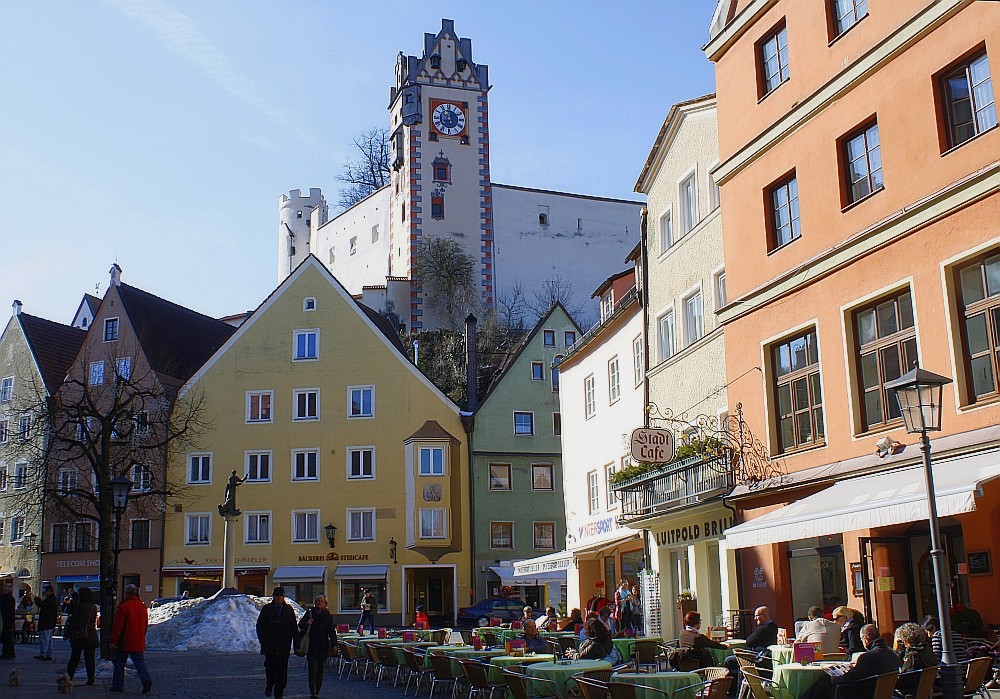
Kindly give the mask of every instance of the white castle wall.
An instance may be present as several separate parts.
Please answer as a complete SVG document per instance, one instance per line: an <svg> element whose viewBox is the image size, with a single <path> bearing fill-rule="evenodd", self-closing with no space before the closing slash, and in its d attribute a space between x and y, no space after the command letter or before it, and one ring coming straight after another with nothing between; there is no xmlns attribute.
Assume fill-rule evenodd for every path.
<svg viewBox="0 0 1000 699"><path fill-rule="evenodd" d="M295 189L279 197L279 224L277 258L278 262L278 283L282 282L311 251L311 220L321 225L327 222L329 210L320 188L310 188L308 196L302 196L301 190Z"/></svg>
<svg viewBox="0 0 1000 699"><path fill-rule="evenodd" d="M361 294L363 286L385 285L389 269L389 238L388 234L389 188L384 187L316 229L310 249L344 286L353 295ZM373 242L373 230L377 226L378 239ZM351 254L351 238L356 238L353 254Z"/></svg>

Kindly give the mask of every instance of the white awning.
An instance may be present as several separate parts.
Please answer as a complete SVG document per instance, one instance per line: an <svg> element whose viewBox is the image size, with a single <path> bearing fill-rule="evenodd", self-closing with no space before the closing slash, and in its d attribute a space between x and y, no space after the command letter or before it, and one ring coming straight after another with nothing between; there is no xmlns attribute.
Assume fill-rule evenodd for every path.
<svg viewBox="0 0 1000 699"><path fill-rule="evenodd" d="M326 566L278 566L272 576L272 582L323 582L325 577L326 570Z"/></svg>
<svg viewBox="0 0 1000 699"><path fill-rule="evenodd" d="M490 570L498 576L501 580L501 585L518 586L545 585L551 583L564 583L567 577L566 569L555 569L545 572L540 572L524 576L519 576L515 573L516 565L509 566L491 566Z"/></svg>
<svg viewBox="0 0 1000 699"><path fill-rule="evenodd" d="M388 565L358 565L342 564L337 567L335 574L335 578L342 579L383 579L387 577L388 569Z"/></svg>
<svg viewBox="0 0 1000 699"><path fill-rule="evenodd" d="M556 571L565 571L574 567L574 556L572 551L563 550L555 553L548 554L534 558L520 561L514 563L511 577L534 577L543 576ZM528 584L521 581L519 584ZM497 573L497 568L492 569Z"/></svg>
<svg viewBox="0 0 1000 699"><path fill-rule="evenodd" d="M913 465L904 468L843 480L822 491L725 531L725 541L730 548L742 548L924 520L928 518L924 477L922 465ZM976 510L976 493L982 484L1000 476L1000 452L992 450L933 462L934 485L939 516L958 515Z"/></svg>

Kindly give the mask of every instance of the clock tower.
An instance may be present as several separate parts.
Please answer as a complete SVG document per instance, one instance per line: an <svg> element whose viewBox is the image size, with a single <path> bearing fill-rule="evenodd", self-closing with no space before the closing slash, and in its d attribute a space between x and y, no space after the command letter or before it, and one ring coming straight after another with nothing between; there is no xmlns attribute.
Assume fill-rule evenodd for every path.
<svg viewBox="0 0 1000 699"><path fill-rule="evenodd" d="M492 307L494 296L493 251L493 217L489 157L488 101L488 68L473 61L471 39L457 37L453 20L444 19L439 34L425 34L422 56L397 55L396 84L390 89L391 139L392 143L389 218L389 274L395 277L410 278L421 242L431 237L455 240L476 262L474 280L482 305ZM434 302L429 302L418 281L412 281L410 290L409 327L415 330L445 325Z"/></svg>

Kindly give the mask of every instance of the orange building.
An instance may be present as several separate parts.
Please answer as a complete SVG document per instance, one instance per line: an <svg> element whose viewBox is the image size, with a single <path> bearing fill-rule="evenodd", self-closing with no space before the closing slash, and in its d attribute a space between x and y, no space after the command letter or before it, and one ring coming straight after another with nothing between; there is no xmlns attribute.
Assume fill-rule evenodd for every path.
<svg viewBox="0 0 1000 699"><path fill-rule="evenodd" d="M952 602L977 609L987 622L1000 622L995 542L1000 540L1000 166L1000 137L990 75L1000 69L1000 4L970 0L867 1L863 0L720 0L705 53L716 65L720 158L714 174L720 186L729 304L722 309L730 406L742 403L748 422L770 452L782 476L732 493L740 524L727 531L726 545L739 550L743 607L768 604L788 629L812 605L849 604L887 629L936 611L925 498L917 436L907 434L886 383L906 372L917 358L923 368L955 379L944 391L942 431L930 435Z"/></svg>

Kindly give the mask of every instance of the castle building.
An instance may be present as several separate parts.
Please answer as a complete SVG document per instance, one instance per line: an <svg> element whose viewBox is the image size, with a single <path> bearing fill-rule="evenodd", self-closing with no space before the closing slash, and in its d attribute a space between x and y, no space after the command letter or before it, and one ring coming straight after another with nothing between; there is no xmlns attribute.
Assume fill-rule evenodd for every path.
<svg viewBox="0 0 1000 699"><path fill-rule="evenodd" d="M391 183L332 218L321 189L293 190L279 197L278 273L279 283L310 254L315 254L350 292L403 327L415 330L439 327L448 322L435 294L415 280L413 271L422 240L439 238L458 242L463 252L475 260L474 278L480 307L490 308L499 296L521 287L528 299L546 282L573 285L575 306L584 306L587 292L614 271L610 262L622 259L637 242L642 202L590 196L493 183L490 170L489 91L488 66L474 62L471 39L458 37L452 20L443 20L440 32L426 35L421 56L397 55L395 85L390 88Z"/></svg>

